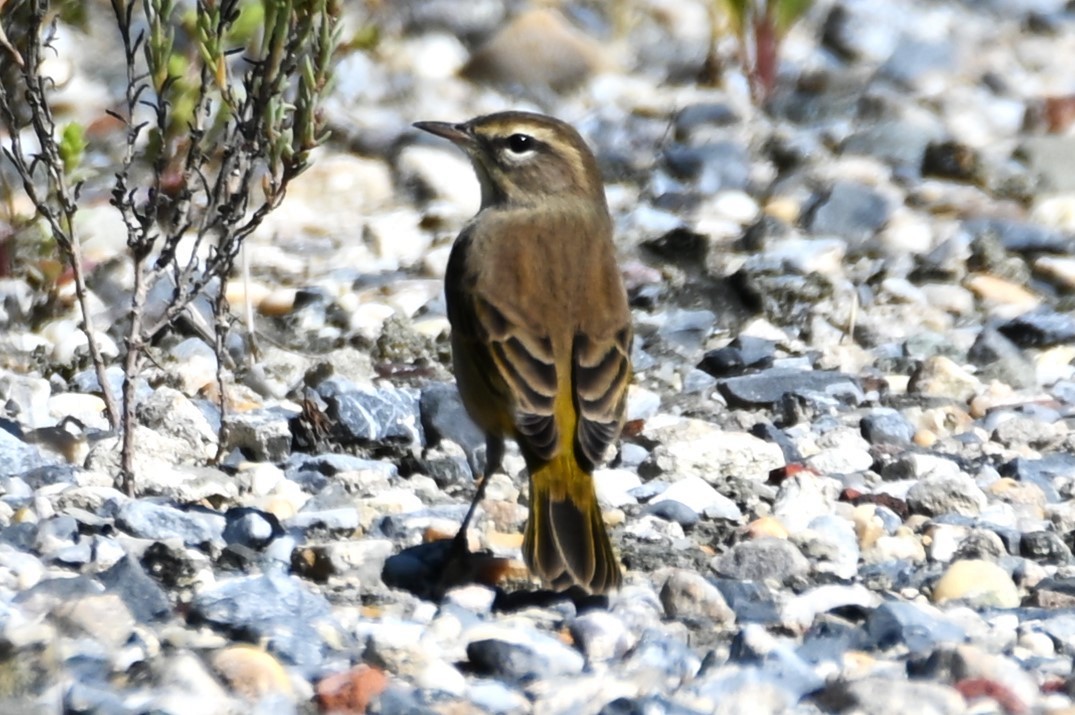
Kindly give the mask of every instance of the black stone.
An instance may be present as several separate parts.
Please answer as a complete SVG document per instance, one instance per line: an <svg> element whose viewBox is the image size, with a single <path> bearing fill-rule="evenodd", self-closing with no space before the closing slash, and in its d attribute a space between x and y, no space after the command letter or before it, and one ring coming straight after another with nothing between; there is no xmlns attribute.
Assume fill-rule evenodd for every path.
<svg viewBox="0 0 1075 715"><path fill-rule="evenodd" d="M1050 565L1059 565L1070 564L1073 559L1071 550L1056 533L1047 531L1035 531L1023 533L1020 545L1020 555L1040 563Z"/></svg>
<svg viewBox="0 0 1075 715"><path fill-rule="evenodd" d="M999 331L1017 345L1024 348L1037 348L1048 347L1075 342L1075 316L1046 309L1039 309L1019 316L1000 326Z"/></svg>
<svg viewBox="0 0 1075 715"><path fill-rule="evenodd" d="M940 142L932 142L927 145L923 155L921 170L921 174L927 177L931 176L967 182L974 180L980 172L980 162L977 153L971 148L957 141L948 140Z"/></svg>

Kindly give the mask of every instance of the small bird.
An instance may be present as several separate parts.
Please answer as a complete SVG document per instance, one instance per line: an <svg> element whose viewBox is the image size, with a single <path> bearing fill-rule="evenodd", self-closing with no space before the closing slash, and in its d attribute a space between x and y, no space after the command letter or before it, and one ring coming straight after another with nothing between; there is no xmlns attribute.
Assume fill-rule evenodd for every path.
<svg viewBox="0 0 1075 715"><path fill-rule="evenodd" d="M523 550L528 569L553 589L576 585L595 595L617 589L623 578L597 503L592 473L621 431L630 378L631 317L613 242L612 225L596 160L580 135L568 123L540 114L512 111L477 117L464 123L418 122L415 127L452 141L469 156L481 186L481 208L458 235L451 252L445 282L447 311L451 329L453 369L465 408L487 437L487 462L474 500L459 535L463 535L476 504L481 500L487 475L499 469L506 436L518 442L529 472L530 500Z"/></svg>

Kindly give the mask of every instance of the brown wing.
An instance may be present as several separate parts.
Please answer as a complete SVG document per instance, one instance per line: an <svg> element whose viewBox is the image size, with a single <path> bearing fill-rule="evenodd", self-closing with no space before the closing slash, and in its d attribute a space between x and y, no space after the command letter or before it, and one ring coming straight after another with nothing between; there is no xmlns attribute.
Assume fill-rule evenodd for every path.
<svg viewBox="0 0 1075 715"><path fill-rule="evenodd" d="M631 327L627 324L610 339L598 340L581 333L576 335L573 347L573 380L575 399L579 417L576 434L577 458L588 472L602 461L606 450L619 434L622 424L630 373L629 353L631 340Z"/></svg>
<svg viewBox="0 0 1075 715"><path fill-rule="evenodd" d="M453 332L453 345L458 345L464 354L452 356L465 402L477 421L487 424L511 421L524 448L535 457L549 460L557 450L559 438L554 409L558 380L551 340L548 336L533 335L512 320L488 298L478 294L472 280L466 272L466 256L472 238L465 231L456 242L449 262L446 286L446 301ZM474 390L481 390L485 394L467 394L470 390L464 383L475 384ZM494 421L489 415L473 414L489 411L501 412ZM464 380L464 373L475 377Z"/></svg>

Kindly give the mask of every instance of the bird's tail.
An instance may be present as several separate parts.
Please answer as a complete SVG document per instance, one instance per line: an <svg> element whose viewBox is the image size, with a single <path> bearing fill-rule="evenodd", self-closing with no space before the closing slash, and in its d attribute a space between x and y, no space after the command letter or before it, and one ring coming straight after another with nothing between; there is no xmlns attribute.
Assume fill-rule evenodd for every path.
<svg viewBox="0 0 1075 715"><path fill-rule="evenodd" d="M565 587L575 583L593 594L603 594L618 588L622 580L622 574L608 536L597 500L592 476L579 465L572 453L559 454L551 460L530 463L530 507L523 547L524 558L530 571L552 587Z"/></svg>

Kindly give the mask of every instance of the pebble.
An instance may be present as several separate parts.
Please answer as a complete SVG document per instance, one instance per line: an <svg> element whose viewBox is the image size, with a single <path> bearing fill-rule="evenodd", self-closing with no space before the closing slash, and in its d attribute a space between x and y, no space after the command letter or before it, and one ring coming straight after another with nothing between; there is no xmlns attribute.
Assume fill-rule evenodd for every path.
<svg viewBox="0 0 1075 715"><path fill-rule="evenodd" d="M933 603L943 603L950 600L965 600L981 606L993 606L1001 608L1014 608L1020 604L1020 593L1007 571L992 562L974 559L953 561L935 585L932 592Z"/></svg>

